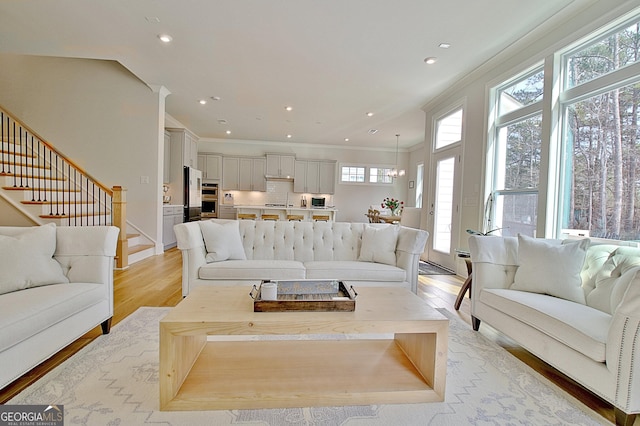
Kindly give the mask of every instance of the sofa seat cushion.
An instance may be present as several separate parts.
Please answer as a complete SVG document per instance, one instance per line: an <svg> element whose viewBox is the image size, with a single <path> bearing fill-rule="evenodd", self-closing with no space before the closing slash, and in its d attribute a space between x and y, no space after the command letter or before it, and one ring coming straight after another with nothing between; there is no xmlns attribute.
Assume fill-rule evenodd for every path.
<svg viewBox="0 0 640 426"><path fill-rule="evenodd" d="M557 340L597 362L604 362L606 358L606 341L611 319L609 314L585 305L546 295L528 292L505 289L483 289L480 295L480 301L524 323ZM522 336L522 341L526 343L526 337Z"/></svg>
<svg viewBox="0 0 640 426"><path fill-rule="evenodd" d="M310 261L304 263L307 279L335 279L353 281L378 281L401 282L405 281L406 277L406 271L401 268L381 263L354 261Z"/></svg>
<svg viewBox="0 0 640 426"><path fill-rule="evenodd" d="M228 260L226 261L206 264L199 269L199 279L224 280L230 279L241 280L285 279L305 279L305 270L304 266L301 262L290 260Z"/></svg>
<svg viewBox="0 0 640 426"><path fill-rule="evenodd" d="M26 289L21 291L4 294L0 299L0 351L3 351L45 330L54 324L70 317L106 299L106 295L104 285L91 283L64 283Z"/></svg>

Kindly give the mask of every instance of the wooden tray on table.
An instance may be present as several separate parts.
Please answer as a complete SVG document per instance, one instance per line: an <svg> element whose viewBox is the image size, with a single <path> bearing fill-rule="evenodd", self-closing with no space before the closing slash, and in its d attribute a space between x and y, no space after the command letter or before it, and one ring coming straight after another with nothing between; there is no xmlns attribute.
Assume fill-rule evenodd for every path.
<svg viewBox="0 0 640 426"><path fill-rule="evenodd" d="M355 301L357 294L351 285L348 289L342 281L338 281L337 290L326 290L334 280L291 280L275 281L278 285L278 291L277 300L263 300L261 294L262 284L273 281L266 280L261 282L259 287L254 286L250 294L254 301L254 312L319 311L333 312L338 311L355 311Z"/></svg>

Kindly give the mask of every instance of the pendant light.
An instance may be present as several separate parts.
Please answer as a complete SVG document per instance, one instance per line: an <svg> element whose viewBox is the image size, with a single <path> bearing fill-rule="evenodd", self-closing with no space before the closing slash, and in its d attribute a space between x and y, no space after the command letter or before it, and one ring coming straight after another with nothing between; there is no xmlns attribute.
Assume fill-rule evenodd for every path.
<svg viewBox="0 0 640 426"><path fill-rule="evenodd" d="M403 169L399 169L398 166L398 161L399 139L399 134L396 134L396 151L395 164L394 168L390 170L387 174L389 176L393 178L396 178L400 176L404 176L405 174L405 170Z"/></svg>

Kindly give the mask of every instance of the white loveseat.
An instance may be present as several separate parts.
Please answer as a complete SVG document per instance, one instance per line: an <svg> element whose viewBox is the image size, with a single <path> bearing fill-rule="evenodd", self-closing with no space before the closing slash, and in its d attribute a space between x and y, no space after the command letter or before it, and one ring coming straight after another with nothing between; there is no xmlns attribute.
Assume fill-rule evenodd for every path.
<svg viewBox="0 0 640 426"><path fill-rule="evenodd" d="M0 227L0 388L4 387L96 326L101 324L103 333L108 334L113 314L113 262L119 229L115 227L57 227L53 224L34 227Z"/></svg>
<svg viewBox="0 0 640 426"><path fill-rule="evenodd" d="M174 226L178 248L182 251L183 265L182 278L183 296L187 296L192 288L202 285L214 285L257 284L263 279L337 279L351 283L355 286L387 285L404 287L416 292L419 258L424 249L428 235L427 231L395 225L333 222L264 221L211 219L206 221L182 223Z"/></svg>
<svg viewBox="0 0 640 426"><path fill-rule="evenodd" d="M526 349L576 381L614 406L617 424L631 424L640 406L640 248L609 244L596 244L592 241L584 240L578 242L535 239L522 237L472 236L469 240L473 269L471 313L474 329L479 330L481 320L510 337Z"/></svg>

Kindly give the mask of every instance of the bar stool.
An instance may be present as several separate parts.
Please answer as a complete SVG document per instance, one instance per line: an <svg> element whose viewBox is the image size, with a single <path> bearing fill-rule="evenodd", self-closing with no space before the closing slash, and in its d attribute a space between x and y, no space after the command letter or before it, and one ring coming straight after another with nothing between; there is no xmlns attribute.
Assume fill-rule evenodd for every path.
<svg viewBox="0 0 640 426"><path fill-rule="evenodd" d="M262 220L271 220L278 221L279 219L279 215L275 214L262 214L261 216Z"/></svg>
<svg viewBox="0 0 640 426"><path fill-rule="evenodd" d="M287 220L290 221L302 221L304 218L304 216L302 215L287 215Z"/></svg>
<svg viewBox="0 0 640 426"><path fill-rule="evenodd" d="M330 216L328 215L313 215L312 218L315 221L327 221L327 223L330 219Z"/></svg>
<svg viewBox="0 0 640 426"><path fill-rule="evenodd" d="M255 220L257 216L255 215L257 214L245 213L238 213L237 216L238 219L243 219Z"/></svg>

